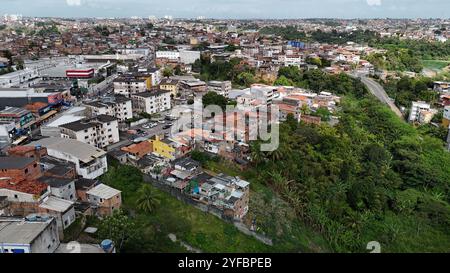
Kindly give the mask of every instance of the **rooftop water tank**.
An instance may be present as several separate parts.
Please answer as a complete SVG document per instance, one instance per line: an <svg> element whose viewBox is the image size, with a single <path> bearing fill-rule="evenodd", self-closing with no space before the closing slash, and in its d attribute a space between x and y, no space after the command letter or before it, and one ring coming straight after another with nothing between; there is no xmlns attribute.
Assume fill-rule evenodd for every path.
<svg viewBox="0 0 450 273"><path fill-rule="evenodd" d="M108 239L106 239L101 242L101 248L107 253L111 253L114 247L112 240Z"/></svg>

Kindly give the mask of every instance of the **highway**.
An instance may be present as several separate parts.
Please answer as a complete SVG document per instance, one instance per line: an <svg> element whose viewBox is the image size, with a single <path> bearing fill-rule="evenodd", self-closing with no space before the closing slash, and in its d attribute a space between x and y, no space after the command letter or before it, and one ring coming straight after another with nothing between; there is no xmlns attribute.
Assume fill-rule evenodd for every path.
<svg viewBox="0 0 450 273"><path fill-rule="evenodd" d="M382 86L374 80L365 76L356 74L350 74L351 76L359 78L372 94L382 102L388 105L395 114L402 119L404 119L402 112L399 109L392 100L391 100Z"/></svg>

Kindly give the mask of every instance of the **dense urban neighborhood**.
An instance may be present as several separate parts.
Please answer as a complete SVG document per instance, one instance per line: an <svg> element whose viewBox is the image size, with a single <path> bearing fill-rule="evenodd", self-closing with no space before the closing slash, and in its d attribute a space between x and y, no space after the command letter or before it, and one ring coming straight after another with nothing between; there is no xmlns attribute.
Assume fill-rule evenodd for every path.
<svg viewBox="0 0 450 273"><path fill-rule="evenodd" d="M75 242L80 253L186 252L368 252L368 242L378 241L384 252L449 252L450 239L450 19L328 19L244 20L155 18L48 18L6 14L0 20L0 253L70 253ZM275 149L264 150L269 142L277 142ZM264 128L271 132L271 137L265 137Z"/></svg>

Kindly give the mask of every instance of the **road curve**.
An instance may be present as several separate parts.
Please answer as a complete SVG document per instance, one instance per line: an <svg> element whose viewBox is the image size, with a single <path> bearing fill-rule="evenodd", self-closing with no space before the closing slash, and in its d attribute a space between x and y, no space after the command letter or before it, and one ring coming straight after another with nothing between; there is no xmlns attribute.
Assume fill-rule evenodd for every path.
<svg viewBox="0 0 450 273"><path fill-rule="evenodd" d="M382 102L388 105L395 114L402 119L404 119L404 117L402 113L399 109L389 97L382 86L374 80L370 78L360 75L351 74L351 76L356 77L358 77L361 81L367 87L370 92Z"/></svg>

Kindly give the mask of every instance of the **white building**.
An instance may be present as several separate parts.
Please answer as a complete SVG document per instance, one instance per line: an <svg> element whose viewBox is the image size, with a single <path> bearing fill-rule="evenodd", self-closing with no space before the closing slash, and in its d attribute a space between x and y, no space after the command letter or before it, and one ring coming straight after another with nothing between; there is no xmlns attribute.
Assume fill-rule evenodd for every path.
<svg viewBox="0 0 450 273"><path fill-rule="evenodd" d="M77 199L76 191L75 187L75 183L73 179L62 178L49 176L45 176L38 179L41 182L46 184L50 186L51 194L52 195L58 198L70 201L76 201Z"/></svg>
<svg viewBox="0 0 450 273"><path fill-rule="evenodd" d="M171 102L170 91L162 90L152 90L152 91L135 94L131 96L132 100L133 110L137 112L145 112L149 114L159 113L160 112L171 109Z"/></svg>
<svg viewBox="0 0 450 273"><path fill-rule="evenodd" d="M232 85L230 81L209 81L208 84L208 91L211 91L223 96L227 98L229 94L229 92L232 88Z"/></svg>
<svg viewBox="0 0 450 273"><path fill-rule="evenodd" d="M106 152L90 145L73 139L52 137L50 138L46 138L27 144L34 147L37 146L46 147L48 154L53 157L74 163L76 168L77 174L87 179L94 179L107 172L107 165Z"/></svg>
<svg viewBox="0 0 450 273"><path fill-rule="evenodd" d="M148 87L147 80L145 79L141 79L126 77L121 77L119 78L118 78L113 81L114 91L115 94L124 96L128 97L132 94L134 94L146 91Z"/></svg>
<svg viewBox="0 0 450 273"><path fill-rule="evenodd" d="M166 59L183 63L184 64L193 64L196 60L200 59L200 51L182 50L178 51L156 51L156 58L162 59Z"/></svg>
<svg viewBox="0 0 450 273"><path fill-rule="evenodd" d="M59 126L61 127L61 137L66 138L75 139L81 142L100 148L104 148L109 145L116 143L120 141L119 137L118 120L112 116L104 115L99 115L95 117L90 119L81 120Z"/></svg>
<svg viewBox="0 0 450 273"><path fill-rule="evenodd" d="M20 70L2 75L0 75L0 87L4 87L6 88L20 86L29 82L30 81L39 77L39 75L38 71L34 69L30 69L26 68L27 69Z"/></svg>
<svg viewBox="0 0 450 273"><path fill-rule="evenodd" d="M423 111L430 111L431 109L430 103L429 105L428 103L421 101L417 101L419 102L412 102L412 106L410 112L409 118L409 122L412 122L419 121L420 117L420 113Z"/></svg>
<svg viewBox="0 0 450 273"><path fill-rule="evenodd" d="M7 217L0 219L0 253L53 253L58 247L60 243L56 220L51 217L44 217L37 219L27 219Z"/></svg>
<svg viewBox="0 0 450 273"><path fill-rule="evenodd" d="M178 61L180 57L180 53L177 51L156 51L156 58L167 59L171 60Z"/></svg>
<svg viewBox="0 0 450 273"><path fill-rule="evenodd" d="M103 115L107 115L112 116L116 118L121 122L122 122L133 117L131 99L127 98L123 96L116 96L110 100L106 100L89 102L85 103L85 106L90 109L93 116Z"/></svg>
<svg viewBox="0 0 450 273"><path fill-rule="evenodd" d="M44 198L43 202L39 205L39 210L41 213L44 212L54 217L55 217L60 234L63 234L63 230L69 227L76 219L74 206L74 202L55 197L56 196L49 196Z"/></svg>

